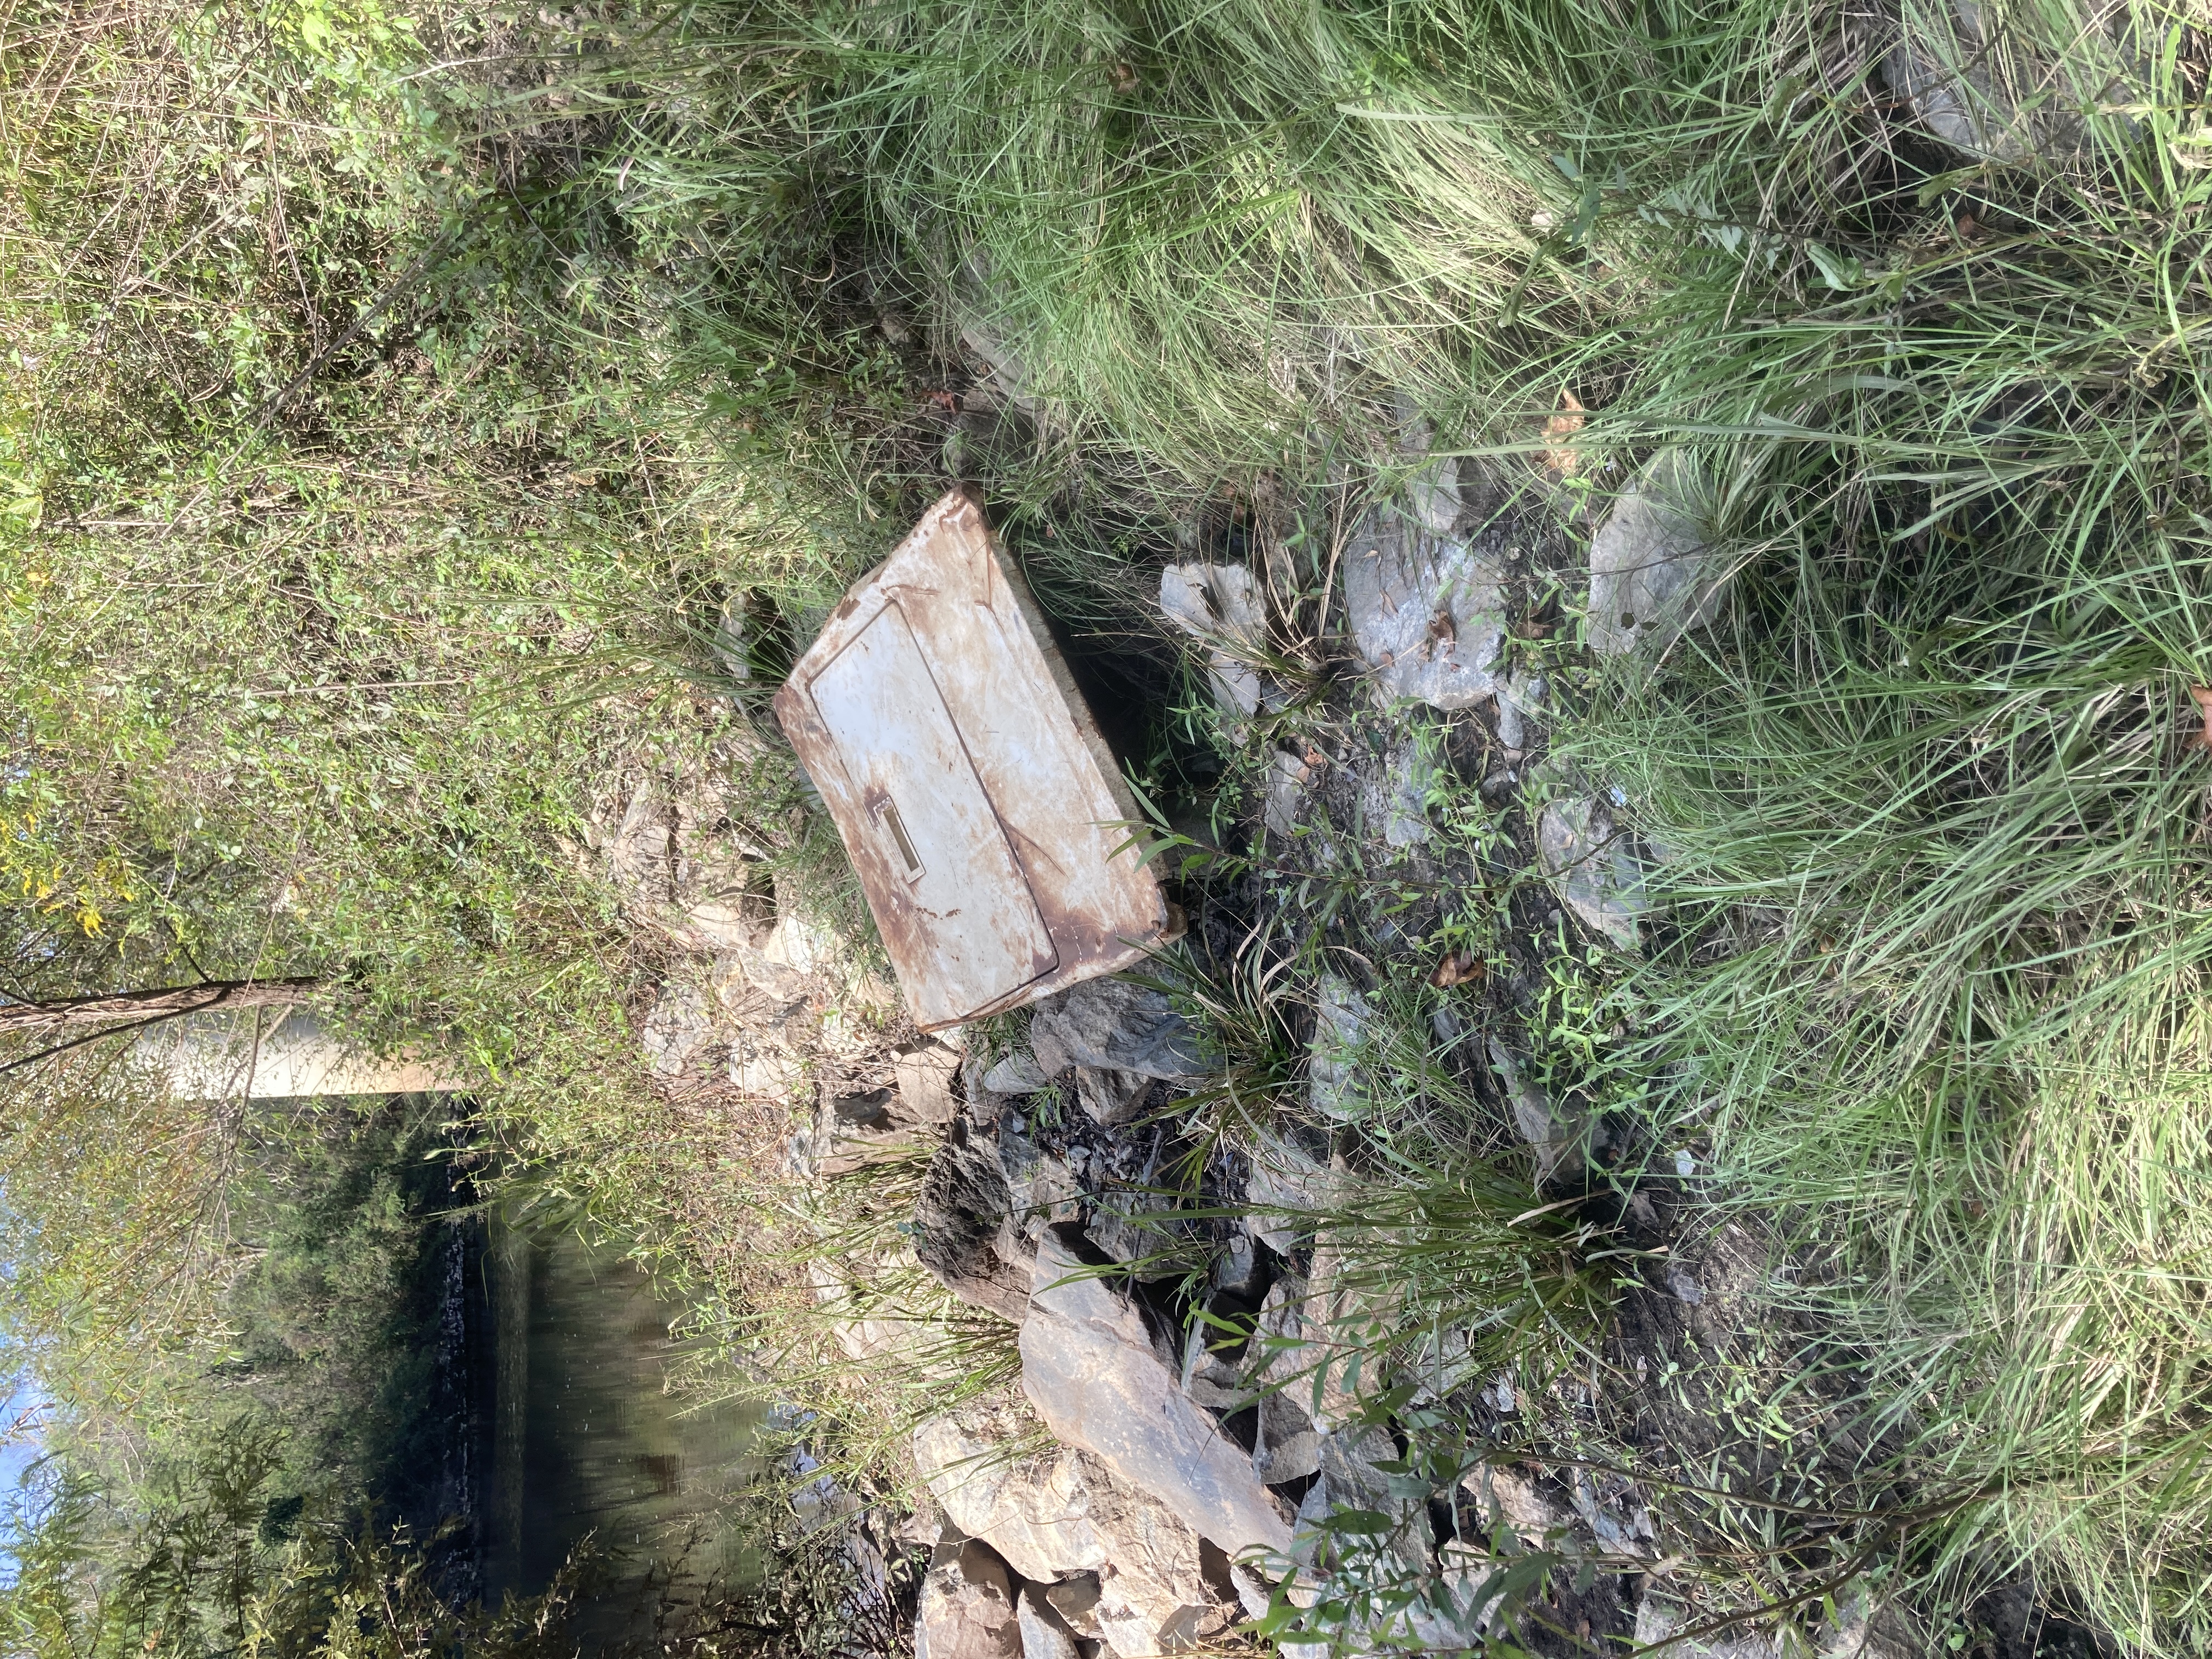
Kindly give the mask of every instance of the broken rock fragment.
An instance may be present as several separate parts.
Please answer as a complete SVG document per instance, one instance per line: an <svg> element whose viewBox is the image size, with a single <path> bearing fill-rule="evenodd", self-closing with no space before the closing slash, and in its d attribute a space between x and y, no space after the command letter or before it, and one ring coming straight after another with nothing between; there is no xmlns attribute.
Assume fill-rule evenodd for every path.
<svg viewBox="0 0 2212 1659"><path fill-rule="evenodd" d="M1036 1458L1011 1455L1012 1446L1034 1427L1018 1413L975 1404L932 1419L915 1431L916 1466L953 1525L989 1543L1031 1586L1042 1586L1045 1602L1068 1629L1082 1637L1108 1636L1120 1653L1150 1656L1169 1648L1176 1633L1194 1631L1216 1618L1218 1602L1205 1581L1198 1538L1174 1513L1085 1452L1065 1445Z"/></svg>
<svg viewBox="0 0 2212 1659"><path fill-rule="evenodd" d="M1005 1566L986 1544L974 1540L941 1543L935 1552L920 1593L915 1641L915 1659L1018 1659L1021 1647L1012 1591Z"/></svg>
<svg viewBox="0 0 2212 1659"><path fill-rule="evenodd" d="M1230 714L1252 715L1261 707L1264 689L1258 672L1243 657L1261 647L1265 639L1265 614L1253 573L1243 566L1194 563L1168 566L1162 573L1158 602L1170 622L1184 633L1211 645L1207 653L1209 676L1217 702Z"/></svg>
<svg viewBox="0 0 2212 1659"><path fill-rule="evenodd" d="M1502 574L1468 543L1435 537L1394 513L1376 512L1360 523L1349 544L1345 583L1347 618L1357 653L1387 696L1417 700L1443 709L1463 708L1493 696L1506 629Z"/></svg>
<svg viewBox="0 0 2212 1659"><path fill-rule="evenodd" d="M1255 1474L1249 1456L1210 1414L1187 1399L1156 1351L1139 1311L1097 1278L1086 1275L1078 1255L1049 1229L1041 1238L1029 1312L1019 1338L1024 1392L1055 1436L1097 1456L1119 1479L1150 1494L1196 1533L1233 1557L1253 1547L1280 1553L1291 1541L1287 1520Z"/></svg>
<svg viewBox="0 0 2212 1659"><path fill-rule="evenodd" d="M1620 949L1634 951L1639 943L1638 919L1650 908L1641 870L1631 850L1627 835L1615 824L1610 808L1601 800L1585 799L1548 803L1538 818L1539 861L1563 902L1585 923Z"/></svg>
<svg viewBox="0 0 2212 1659"><path fill-rule="evenodd" d="M914 1213L916 1257L921 1266L961 1300L1018 1322L1026 1313L1030 1266L1029 1249L1018 1229L1012 1192L1002 1169L999 1147L963 1120L956 1120L929 1167Z"/></svg>
<svg viewBox="0 0 2212 1659"><path fill-rule="evenodd" d="M1587 643L1600 655L1622 655L1635 650L1657 656L1688 629L1711 620L1724 592L1729 570L1710 542L1708 527L1694 503L1694 474L1687 454L1669 450L1652 458L1619 499L1592 538Z"/></svg>
<svg viewBox="0 0 2212 1659"><path fill-rule="evenodd" d="M1147 1078L1184 1082L1204 1075L1209 1068L1194 1030L1163 993L1124 980L1091 979L1038 1005L1030 1026L1030 1039L1037 1063L1048 1079L1077 1066L1134 1073Z"/></svg>
<svg viewBox="0 0 2212 1659"><path fill-rule="evenodd" d="M1358 1050L1371 1013L1366 1000L1349 981L1334 974L1323 973L1320 981L1310 1070L1310 1099L1316 1110L1335 1121L1355 1121L1364 1115L1367 1103L1359 1073Z"/></svg>

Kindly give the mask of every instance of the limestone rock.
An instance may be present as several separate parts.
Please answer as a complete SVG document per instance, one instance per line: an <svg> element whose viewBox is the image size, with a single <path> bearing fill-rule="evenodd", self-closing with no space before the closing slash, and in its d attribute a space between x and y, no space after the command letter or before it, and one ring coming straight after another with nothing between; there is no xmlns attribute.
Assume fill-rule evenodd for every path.
<svg viewBox="0 0 2212 1659"><path fill-rule="evenodd" d="M1538 817L1538 860L1564 902L1589 926L1620 949L1633 951L1639 943L1638 919L1650 908L1641 871L1632 852L1627 836L1616 826L1608 806L1598 800L1568 800L1548 803Z"/></svg>
<svg viewBox="0 0 2212 1659"><path fill-rule="evenodd" d="M1723 593L1729 572L1710 543L1708 528L1693 503L1693 474L1687 457L1677 452L1663 452L1648 463L1619 499L1592 538L1587 630L1588 644L1600 655L1619 655L1637 650L1656 657L1688 629L1711 619Z"/></svg>
<svg viewBox="0 0 2212 1659"><path fill-rule="evenodd" d="M1365 997L1346 979L1325 971L1320 980L1309 1074L1309 1097L1316 1111L1335 1121L1357 1121L1365 1115L1368 1103L1361 1083L1358 1051L1371 1013Z"/></svg>
<svg viewBox="0 0 2212 1659"><path fill-rule="evenodd" d="M974 1539L938 1546L920 1591L915 1638L915 1659L1019 1659L1023 1650L1012 1592L1004 1565L986 1544Z"/></svg>
<svg viewBox="0 0 2212 1659"><path fill-rule="evenodd" d="M1100 1634L1096 1611L1102 1597L1101 1585L1096 1574L1077 1574L1043 1587L1044 1598L1071 1631L1081 1638L1097 1639Z"/></svg>
<svg viewBox="0 0 2212 1659"><path fill-rule="evenodd" d="M1256 713L1263 702L1260 673L1238 653L1249 654L1265 642L1265 612L1252 571L1243 566L1193 563L1165 567L1161 574L1159 605L1170 623L1183 632L1211 645L1207 655L1209 675L1217 702L1228 713L1249 716Z"/></svg>
<svg viewBox="0 0 2212 1659"><path fill-rule="evenodd" d="M1540 1087L1524 1075L1516 1059L1494 1037L1488 1042L1488 1054L1493 1069L1504 1088L1519 1134L1536 1152L1536 1184L1540 1186L1550 1180L1562 1159L1587 1130L1587 1119L1577 1115L1571 1121L1557 1113Z"/></svg>
<svg viewBox="0 0 2212 1659"><path fill-rule="evenodd" d="M680 1075L715 1036L711 1002L706 989L696 984L681 983L664 987L644 1023L640 1039L652 1071L658 1076L671 1078Z"/></svg>
<svg viewBox="0 0 2212 1659"><path fill-rule="evenodd" d="M1206 1583L1197 1535L1151 1495L1117 1478L1099 1459L1065 1445L1041 1457L1015 1458L1007 1451L1030 1427L1017 1414L976 1404L932 1419L917 1431L914 1440L917 1467L952 1524L990 1543L1022 1577L1044 1587L1045 1598L1073 1632L1085 1638L1121 1632L1116 1651L1148 1654L1162 1651L1170 1633L1199 1629L1216 1615L1216 1599Z"/></svg>
<svg viewBox="0 0 2212 1659"><path fill-rule="evenodd" d="M1480 1464L1462 1479L1462 1486L1479 1502L1487 1524L1503 1523L1534 1547L1560 1533L1568 1524L1570 1511L1534 1481L1511 1469Z"/></svg>
<svg viewBox="0 0 2212 1659"><path fill-rule="evenodd" d="M1286 1256L1311 1236L1313 1224L1308 1218L1327 1203L1329 1174L1326 1166L1288 1139L1264 1133L1258 1137L1250 1152L1246 1200L1251 1207L1244 1220L1247 1231L1279 1256Z"/></svg>
<svg viewBox="0 0 2212 1659"><path fill-rule="evenodd" d="M1384 845L1399 850L1425 845L1433 836L1427 814L1429 793L1437 772L1433 757L1410 734L1394 742L1383 755L1379 770L1361 781L1361 811L1365 831L1370 837L1379 828Z"/></svg>
<svg viewBox="0 0 2212 1659"><path fill-rule="evenodd" d="M1501 573L1468 544L1432 537L1393 514L1378 513L1362 521L1349 543L1345 582L1347 617L1356 651L1386 696L1418 700L1443 710L1466 708L1492 696L1505 634L1504 596Z"/></svg>
<svg viewBox="0 0 2212 1659"><path fill-rule="evenodd" d="M1077 1102L1087 1116L1102 1127L1117 1127L1133 1121L1142 1112L1144 1102L1154 1079L1140 1072L1081 1065L1075 1067Z"/></svg>
<svg viewBox="0 0 2212 1659"><path fill-rule="evenodd" d="M983 1087L1002 1095L1024 1095L1036 1092L1047 1087L1051 1079L1034 1056L1024 1051L1018 1050L996 1060L982 1074Z"/></svg>
<svg viewBox="0 0 2212 1659"><path fill-rule="evenodd" d="M1039 1002L1030 1024L1030 1041L1038 1062L1047 1077L1056 1077L1074 1065L1133 1073L1150 1078L1183 1081L1202 1076L1209 1069L1194 1029L1163 993L1122 980L1099 977Z"/></svg>
<svg viewBox="0 0 2212 1659"><path fill-rule="evenodd" d="M1666 1651L1682 1659L1784 1659L1782 1648L1772 1636L1733 1627L1705 1639L1693 1638L1677 1642ZM1677 1603L1656 1591L1648 1591L1638 1606L1634 1636L1638 1647L1668 1640L1697 1622Z"/></svg>
<svg viewBox="0 0 2212 1659"><path fill-rule="evenodd" d="M1121 1480L1152 1495L1197 1533L1233 1557L1255 1546L1280 1553L1291 1539L1287 1521L1255 1474L1245 1450L1225 1435L1213 1418L1188 1400L1156 1352L1139 1311L1096 1277L1069 1278L1082 1270L1081 1260L1053 1231L1040 1238L1028 1316L1019 1337L1024 1390L1055 1436L1096 1455Z"/></svg>
<svg viewBox="0 0 2212 1659"><path fill-rule="evenodd" d="M952 1086L960 1063L957 1053L942 1044L932 1042L895 1057L893 1067L898 1099L905 1112L917 1123L947 1124L954 1118L957 1106Z"/></svg>
<svg viewBox="0 0 2212 1659"><path fill-rule="evenodd" d="M1017 1613L1023 1659L1079 1659L1079 1651L1073 1634L1034 1584L1024 1586L1018 1596Z"/></svg>
<svg viewBox="0 0 2212 1659"><path fill-rule="evenodd" d="M1310 811L1305 791L1316 769L1297 756L1278 750L1272 756L1265 787L1262 812L1264 826L1269 836L1285 843L1295 838L1300 825L1307 821Z"/></svg>
<svg viewBox="0 0 2212 1659"><path fill-rule="evenodd" d="M1973 0L1920 0L1906 5L1898 43L1881 60L1881 78L1920 124L1936 138L1969 157L2002 163L2077 153L2088 139L2088 126L2079 112L2087 106L2138 104L2151 64L2139 46L2130 44L2130 21L2125 7L2078 3L2052 8L2051 22L2063 18L2056 33L2036 41L2021 25L2041 21L2032 9L2004 18Z"/></svg>

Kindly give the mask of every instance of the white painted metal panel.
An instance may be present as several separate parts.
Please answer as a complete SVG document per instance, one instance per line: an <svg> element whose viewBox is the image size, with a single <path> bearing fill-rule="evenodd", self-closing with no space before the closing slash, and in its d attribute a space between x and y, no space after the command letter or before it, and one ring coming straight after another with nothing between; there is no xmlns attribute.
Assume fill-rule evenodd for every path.
<svg viewBox="0 0 2212 1659"><path fill-rule="evenodd" d="M834 739L861 814L846 830L849 847L891 878L870 885L881 930L895 955L913 953L910 943L926 939L930 962L928 1018L949 1018L1005 999L1054 968L1058 957L1050 934L905 617L896 603L888 605L812 679L810 692L823 726Z"/></svg>
<svg viewBox="0 0 2212 1659"><path fill-rule="evenodd" d="M1079 981L1131 966L1170 937L1168 908L1157 883L1129 843L1134 810L1115 766L1019 577L1006 564L974 501L957 490L937 503L888 560L849 592L775 698L776 714L843 835L916 1022L927 1030L1020 1005ZM920 666L896 672L925 678L1000 832L995 841L975 835L975 796L953 794L960 830L927 828L940 793L927 789L919 805L896 799L891 817L866 796L884 751L912 745L914 734L859 717L833 731L817 697L820 682L894 610ZM1015 902L992 854L969 849L966 878L981 882L974 899L1003 914L983 932L945 895L934 915L960 909L955 936L945 936L913 900L917 863L924 881L935 879L933 848L949 842L1004 846L1022 878L1026 902ZM994 938L1005 959L996 972L981 972L975 950ZM1040 921L1053 956L1038 951L1031 924ZM853 667L891 661L896 652L854 659Z"/></svg>

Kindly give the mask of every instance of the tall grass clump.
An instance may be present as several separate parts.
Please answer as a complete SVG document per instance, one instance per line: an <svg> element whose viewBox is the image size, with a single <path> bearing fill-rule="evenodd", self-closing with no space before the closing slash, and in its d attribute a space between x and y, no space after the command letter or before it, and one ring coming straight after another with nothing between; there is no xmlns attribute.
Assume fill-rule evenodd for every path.
<svg viewBox="0 0 2212 1659"><path fill-rule="evenodd" d="M1728 617L1620 682L1569 745L1629 791L1658 844L1676 933L1649 968L1645 1051L1662 1069L1661 1132L1707 1139L1719 1207L1759 1212L1797 1267L1771 1293L1820 1334L1815 1346L1863 1376L1888 1430L1862 1473L1909 1480L1927 1505L1911 1532L1913 1571L1954 1594L2028 1565L2135 1652L2193 1651L2212 1636L2202 1535L2212 1495L2204 1471L2208 1152L2203 716L2192 691L2206 684L2205 384L2191 342L2201 325L2209 180L2194 164L2197 112L2187 65L2146 53L2118 68L2078 58L2055 77L2130 75L2128 91L2034 128L2037 146L1976 161L1915 139L1897 189L1791 246L1752 227L1656 307L1648 355L1601 426L1624 446L1671 442L1692 459L1721 549L1739 571ZM2147 9L2121 26L2142 42L2179 40ZM2016 108L1984 86L1991 121Z"/></svg>

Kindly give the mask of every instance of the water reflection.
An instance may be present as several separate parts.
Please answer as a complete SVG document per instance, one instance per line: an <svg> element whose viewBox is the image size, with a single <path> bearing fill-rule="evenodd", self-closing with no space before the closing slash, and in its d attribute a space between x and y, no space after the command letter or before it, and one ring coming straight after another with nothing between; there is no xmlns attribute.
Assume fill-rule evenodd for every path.
<svg viewBox="0 0 2212 1659"><path fill-rule="evenodd" d="M614 1582L597 1601L585 1633L602 1639L626 1633L651 1567L686 1552L690 1573L738 1580L745 1576L736 1537L723 1520L738 1490L762 1471L751 1447L762 1413L745 1403L693 1407L670 1387L680 1358L667 1326L678 1310L656 1297L648 1277L611 1252L594 1251L570 1236L538 1241L493 1223L485 1257L491 1328L491 1404L483 1507L486 1599L541 1591L572 1550L589 1534L614 1553Z"/></svg>

